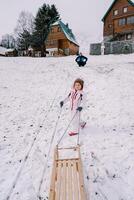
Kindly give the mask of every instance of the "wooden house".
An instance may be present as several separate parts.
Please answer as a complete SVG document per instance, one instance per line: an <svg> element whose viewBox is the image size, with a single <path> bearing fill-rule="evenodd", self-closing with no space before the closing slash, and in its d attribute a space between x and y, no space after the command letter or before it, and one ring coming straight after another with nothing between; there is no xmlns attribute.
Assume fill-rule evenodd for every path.
<svg viewBox="0 0 134 200"><path fill-rule="evenodd" d="M58 20L58 21L51 25L50 29L46 42L46 51L49 52L48 56L63 56L74 55L78 54L79 50L79 46L74 35L68 25L67 23L66 25L60 20Z"/></svg>
<svg viewBox="0 0 134 200"><path fill-rule="evenodd" d="M104 23L104 27L103 32L104 42L108 41L133 40L134 42L134 0L114 0L113 2L107 11L102 20Z"/></svg>

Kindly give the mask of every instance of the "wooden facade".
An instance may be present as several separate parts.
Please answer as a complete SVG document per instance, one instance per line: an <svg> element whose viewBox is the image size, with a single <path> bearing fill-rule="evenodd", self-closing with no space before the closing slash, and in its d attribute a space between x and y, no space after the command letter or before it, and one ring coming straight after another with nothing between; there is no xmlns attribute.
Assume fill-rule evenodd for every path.
<svg viewBox="0 0 134 200"><path fill-rule="evenodd" d="M58 56L73 55L77 54L79 51L79 46L75 39L75 38L71 30L71 28L70 30L67 24L66 26L63 22L59 21L52 25L46 41L46 49L49 53L49 56Z"/></svg>
<svg viewBox="0 0 134 200"><path fill-rule="evenodd" d="M103 31L104 41L108 41L125 40L134 40L134 1L126 0L114 0L114 1L106 13L102 20L104 23L104 27Z"/></svg>

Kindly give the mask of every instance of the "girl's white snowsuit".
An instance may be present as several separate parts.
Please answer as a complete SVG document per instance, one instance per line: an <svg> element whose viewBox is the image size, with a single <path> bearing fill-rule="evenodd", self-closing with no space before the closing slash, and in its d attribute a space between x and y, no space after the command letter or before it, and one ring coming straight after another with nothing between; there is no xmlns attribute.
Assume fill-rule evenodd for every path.
<svg viewBox="0 0 134 200"><path fill-rule="evenodd" d="M79 107L83 107L84 103L84 98L83 91L81 90L76 91L74 88L69 94L67 98L65 98L63 102L65 103L69 101L70 101L71 116L71 120L73 118L74 114L75 116L75 117L72 122L71 127L70 133L71 132L78 133L79 127L80 124L82 124L85 122L79 120L80 113L79 112L79 111L76 112L76 109ZM76 116L75 114L75 112L76 114ZM80 123L79 125L79 121Z"/></svg>

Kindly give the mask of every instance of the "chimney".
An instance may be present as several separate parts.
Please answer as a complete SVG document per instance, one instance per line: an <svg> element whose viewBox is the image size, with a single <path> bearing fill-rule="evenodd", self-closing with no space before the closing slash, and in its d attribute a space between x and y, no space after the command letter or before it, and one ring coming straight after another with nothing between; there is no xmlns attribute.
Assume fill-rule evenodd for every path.
<svg viewBox="0 0 134 200"><path fill-rule="evenodd" d="M67 24L66 22L66 27L69 28L68 22Z"/></svg>

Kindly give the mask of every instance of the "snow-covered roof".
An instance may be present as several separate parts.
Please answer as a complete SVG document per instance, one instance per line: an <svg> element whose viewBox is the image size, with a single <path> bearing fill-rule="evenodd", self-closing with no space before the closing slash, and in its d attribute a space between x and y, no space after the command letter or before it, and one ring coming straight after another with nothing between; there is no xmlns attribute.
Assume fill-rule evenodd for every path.
<svg viewBox="0 0 134 200"><path fill-rule="evenodd" d="M15 50L13 49L7 49L6 52L13 52Z"/></svg>
<svg viewBox="0 0 134 200"><path fill-rule="evenodd" d="M59 25L61 29L69 41L70 41L79 46L78 42L77 42L75 37L73 33L72 34L72 30L67 26L69 25L65 25L61 20L60 20L56 21L56 22L52 24L52 26Z"/></svg>
<svg viewBox="0 0 134 200"><path fill-rule="evenodd" d="M59 21L57 21L52 24L54 26L55 25L59 25Z"/></svg>
<svg viewBox="0 0 134 200"><path fill-rule="evenodd" d="M0 55L5 55L5 54L7 50L6 48L0 46Z"/></svg>

